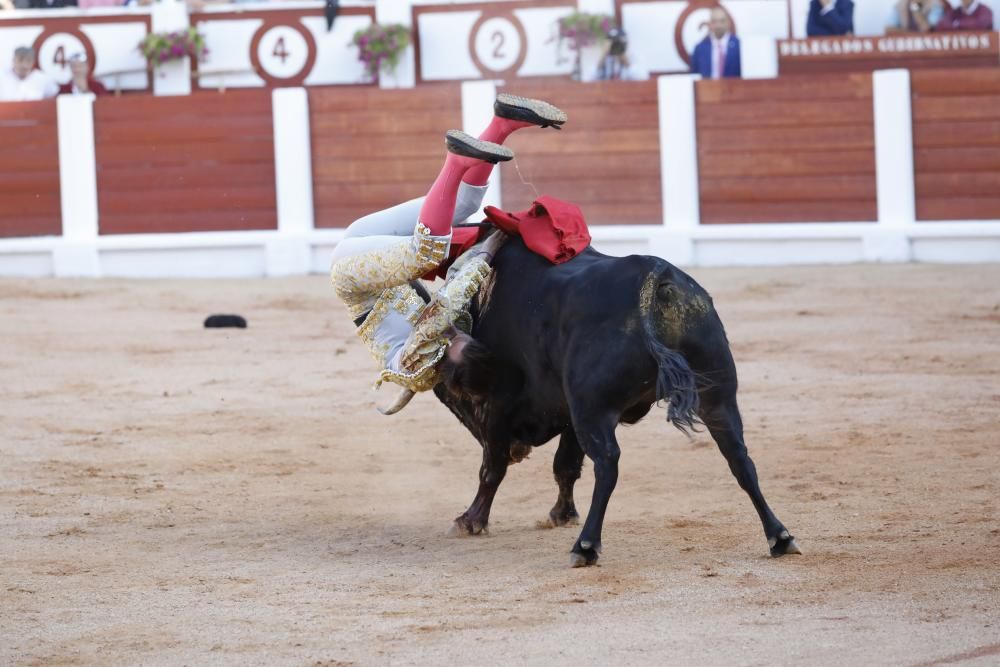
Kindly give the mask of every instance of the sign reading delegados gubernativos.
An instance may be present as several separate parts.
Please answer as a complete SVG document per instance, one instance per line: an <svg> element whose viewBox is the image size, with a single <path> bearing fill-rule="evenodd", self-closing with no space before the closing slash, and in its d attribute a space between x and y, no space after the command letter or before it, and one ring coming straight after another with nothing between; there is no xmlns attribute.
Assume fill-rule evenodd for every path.
<svg viewBox="0 0 1000 667"><path fill-rule="evenodd" d="M903 53L911 54L964 53L975 55L998 53L997 33L957 33L905 36L889 36L874 38L849 36L802 40L787 40L779 42L779 54L783 58L864 54L880 54Z"/></svg>

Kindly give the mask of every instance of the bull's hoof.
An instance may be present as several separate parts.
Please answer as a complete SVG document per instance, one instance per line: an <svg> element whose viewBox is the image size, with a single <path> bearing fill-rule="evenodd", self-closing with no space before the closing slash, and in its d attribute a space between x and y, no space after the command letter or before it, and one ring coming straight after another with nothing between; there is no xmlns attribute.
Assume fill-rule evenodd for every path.
<svg viewBox="0 0 1000 667"><path fill-rule="evenodd" d="M550 511L547 519L538 523L539 528L552 528L570 525L575 525L579 523L579 515L574 507L562 508L557 507Z"/></svg>
<svg viewBox="0 0 1000 667"><path fill-rule="evenodd" d="M570 560L570 565L574 568L594 565L598 560L601 549L600 543L594 543L578 540L571 551Z"/></svg>
<svg viewBox="0 0 1000 667"><path fill-rule="evenodd" d="M448 535L452 537L461 537L479 535L488 535L488 530L487 523L479 520L472 519L465 515L462 515L455 519L448 531Z"/></svg>
<svg viewBox="0 0 1000 667"><path fill-rule="evenodd" d="M802 554L802 552L796 543L794 537L789 534L787 530L782 530L777 537L769 539L770 554L774 557L779 557L788 554Z"/></svg>

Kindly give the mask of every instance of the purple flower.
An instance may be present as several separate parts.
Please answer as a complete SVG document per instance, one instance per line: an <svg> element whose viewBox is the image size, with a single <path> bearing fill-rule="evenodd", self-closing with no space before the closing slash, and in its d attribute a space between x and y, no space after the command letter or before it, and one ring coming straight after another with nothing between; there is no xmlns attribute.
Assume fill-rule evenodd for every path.
<svg viewBox="0 0 1000 667"><path fill-rule="evenodd" d="M185 52L184 47L179 44L174 44L171 50L172 55L177 56L183 56Z"/></svg>

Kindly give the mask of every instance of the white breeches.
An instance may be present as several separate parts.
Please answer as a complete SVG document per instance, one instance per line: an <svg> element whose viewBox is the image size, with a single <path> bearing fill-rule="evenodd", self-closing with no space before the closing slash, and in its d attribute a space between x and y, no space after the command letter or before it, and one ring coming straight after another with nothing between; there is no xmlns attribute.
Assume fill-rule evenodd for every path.
<svg viewBox="0 0 1000 667"><path fill-rule="evenodd" d="M412 237L425 197L420 197L365 216L352 223L346 230L344 237L335 248L332 261L382 248L399 242L401 237ZM464 221L481 207L488 186L475 186L462 182L459 187L452 224Z"/></svg>

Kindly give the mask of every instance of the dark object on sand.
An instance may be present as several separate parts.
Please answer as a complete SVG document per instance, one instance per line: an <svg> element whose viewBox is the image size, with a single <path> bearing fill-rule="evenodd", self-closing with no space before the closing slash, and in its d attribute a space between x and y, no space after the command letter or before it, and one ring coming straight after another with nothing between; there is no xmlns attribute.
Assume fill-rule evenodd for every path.
<svg viewBox="0 0 1000 667"><path fill-rule="evenodd" d="M204 323L204 328L247 328L247 322L242 316L230 314L216 314L208 317Z"/></svg>

